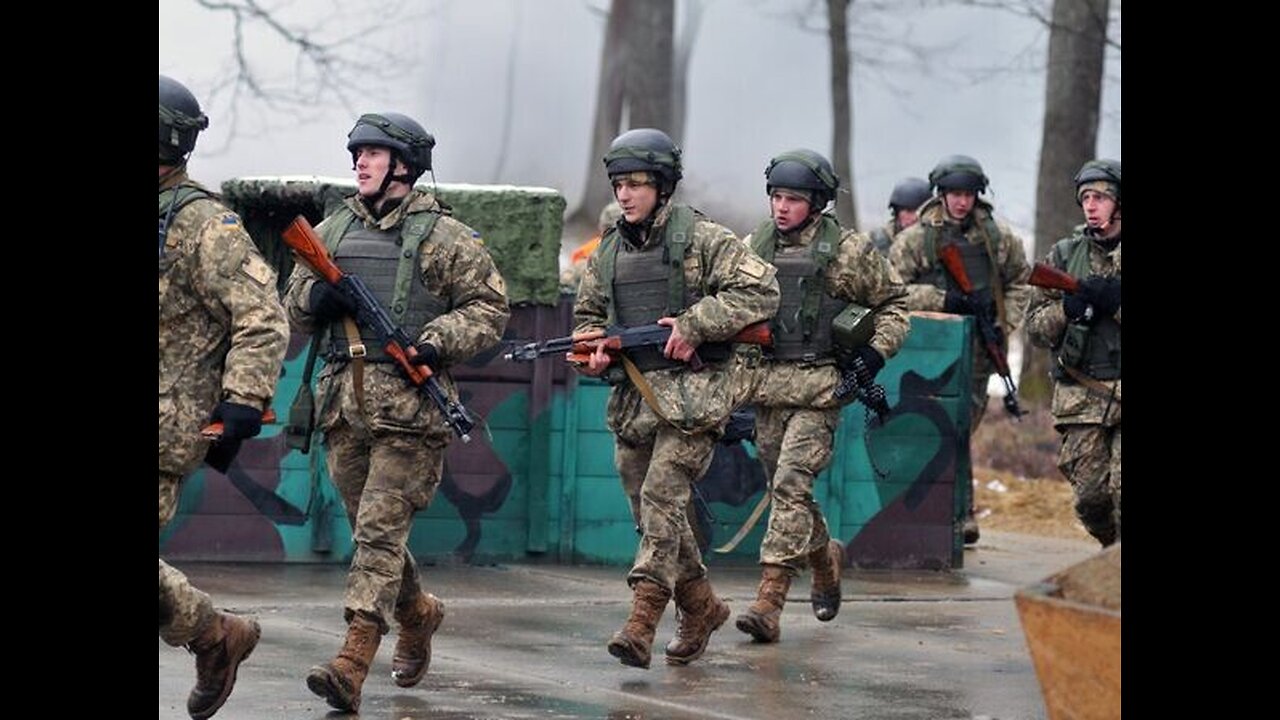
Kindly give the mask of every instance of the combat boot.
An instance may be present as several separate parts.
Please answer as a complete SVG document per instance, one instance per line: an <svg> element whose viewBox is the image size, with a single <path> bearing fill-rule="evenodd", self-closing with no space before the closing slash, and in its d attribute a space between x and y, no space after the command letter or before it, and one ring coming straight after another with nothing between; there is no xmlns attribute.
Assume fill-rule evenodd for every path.
<svg viewBox="0 0 1280 720"><path fill-rule="evenodd" d="M260 637L260 627L256 620L243 618L216 611L214 616L188 645L188 650L196 655L196 667L197 681L188 698L187 706L190 717L200 720L213 716L224 703L234 687L239 664L249 657Z"/></svg>
<svg viewBox="0 0 1280 720"><path fill-rule="evenodd" d="M607 646L610 654L619 659L622 664L642 668L648 668L651 660L651 648L658 623L671 596L671 592L665 588L650 580L640 580L635 584L632 611L624 626L612 636Z"/></svg>
<svg viewBox="0 0 1280 720"><path fill-rule="evenodd" d="M842 544L835 540L830 540L829 543L811 552L808 557L809 563L812 570L811 603L815 617L820 621L826 622L836 617L841 605L841 571L844 557Z"/></svg>
<svg viewBox="0 0 1280 720"><path fill-rule="evenodd" d="M325 698L329 705L337 709L352 712L358 711L361 699L361 689L370 665L376 654L381 638L379 623L373 618L358 612L352 616L344 643L337 656L329 662L311 668L307 677L308 688L315 694Z"/></svg>
<svg viewBox="0 0 1280 720"><path fill-rule="evenodd" d="M710 635L721 627L731 614L727 604L715 596L709 580L703 576L677 585L675 595L678 623L675 637L665 646L666 659L669 664L687 664L700 657L706 649Z"/></svg>
<svg viewBox="0 0 1280 720"><path fill-rule="evenodd" d="M444 603L431 594L419 592L412 601L396 608L395 619L401 625L393 656L392 676L396 686L408 688L416 685L427 672L431 658L431 639L444 618Z"/></svg>
<svg viewBox="0 0 1280 720"><path fill-rule="evenodd" d="M736 625L739 630L752 636L756 642L767 643L777 642L780 637L780 619L792 578L791 570L783 566L767 564L763 566L761 582L759 586L757 599L741 614L736 618Z"/></svg>

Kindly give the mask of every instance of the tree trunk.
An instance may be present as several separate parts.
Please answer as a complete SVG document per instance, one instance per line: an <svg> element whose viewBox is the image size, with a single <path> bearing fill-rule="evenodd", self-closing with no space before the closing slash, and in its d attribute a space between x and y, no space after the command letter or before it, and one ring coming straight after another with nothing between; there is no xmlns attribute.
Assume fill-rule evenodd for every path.
<svg viewBox="0 0 1280 720"><path fill-rule="evenodd" d="M1034 254L1033 262L1042 260L1057 240L1068 235L1073 227L1082 222L1082 214L1075 202L1073 178L1082 164L1095 156L1101 97L1109 0L1054 0L1047 66L1045 110L1037 189ZM1051 393L1048 352L1025 341L1020 396L1029 403L1046 405Z"/></svg>
<svg viewBox="0 0 1280 720"><path fill-rule="evenodd" d="M674 64L672 72L673 95L672 104L672 117L668 133L677 144L683 147L684 133L687 117L687 91L688 69L694 45L705 9L704 0L686 0L683 5L684 9L682 30L675 46Z"/></svg>
<svg viewBox="0 0 1280 720"><path fill-rule="evenodd" d="M627 41L628 15L636 0L613 0L608 16L601 56L590 154L588 160L585 189L582 202L574 214L574 219L589 225L594 229L600 209L613 199L611 189L602 162L611 141L617 136L621 123L624 100L629 49Z"/></svg>
<svg viewBox="0 0 1280 720"><path fill-rule="evenodd" d="M851 152L852 118L849 82L851 61L848 45L847 17L850 0L827 0L831 66L831 88L833 111L832 163L842 182L841 192L837 193L836 213L841 225L850 228L857 227L853 174L851 167Z"/></svg>
<svg viewBox="0 0 1280 720"><path fill-rule="evenodd" d="M649 127L669 132L672 121L672 101L673 95L672 74L674 58L673 38L674 32L674 0L646 0L639 12L634 12L626 32L632 45L631 60L627 68L626 91L630 128Z"/></svg>

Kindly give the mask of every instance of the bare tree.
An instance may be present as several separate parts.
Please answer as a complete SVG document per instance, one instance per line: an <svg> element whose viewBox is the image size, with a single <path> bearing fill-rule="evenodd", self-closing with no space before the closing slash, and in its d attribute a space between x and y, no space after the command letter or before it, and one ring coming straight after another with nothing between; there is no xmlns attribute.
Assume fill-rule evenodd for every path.
<svg viewBox="0 0 1280 720"><path fill-rule="evenodd" d="M852 117L850 93L850 55L848 47L848 35L847 18L851 0L827 0L828 30L830 50L832 108L833 118L832 152L834 169L843 180L844 187L837 193L836 212L838 220L846 227L857 227L854 184L851 162L852 152Z"/></svg>
<svg viewBox="0 0 1280 720"><path fill-rule="evenodd" d="M666 130L671 127L673 112L673 62L674 0L612 0L607 20L598 81L596 106L584 199L572 218L580 223L594 224L598 211L612 199L611 189L600 163L611 141L626 127L655 127Z"/></svg>
<svg viewBox="0 0 1280 720"><path fill-rule="evenodd" d="M1043 258L1054 242L1080 222L1080 212L1074 201L1073 175L1083 163L1095 157L1107 37L1109 0L1054 0L1050 28L1046 84L1046 99L1036 198L1034 259ZM1048 353L1025 342L1020 394L1031 403L1047 404L1051 390L1048 371Z"/></svg>
<svg viewBox="0 0 1280 720"><path fill-rule="evenodd" d="M684 0L682 23L675 45L674 67L672 73L673 96L672 101L672 115L669 134L678 145L683 145L684 131L687 118L687 93L688 75L694 42L698 34L707 4L702 0Z"/></svg>

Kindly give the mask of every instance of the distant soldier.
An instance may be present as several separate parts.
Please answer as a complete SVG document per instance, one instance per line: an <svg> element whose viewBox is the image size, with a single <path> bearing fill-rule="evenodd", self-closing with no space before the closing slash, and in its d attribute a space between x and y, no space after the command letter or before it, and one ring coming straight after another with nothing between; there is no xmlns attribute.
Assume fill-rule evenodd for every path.
<svg viewBox="0 0 1280 720"><path fill-rule="evenodd" d="M603 161L623 214L587 262L574 307L575 333L594 334L616 324L627 327L658 323L673 328L664 348L641 348L617 362L602 350L577 369L588 376L604 376L613 386L606 411L608 426L616 434L615 462L626 493L638 515L643 536L627 580L634 593L631 616L608 643L608 651L625 665L648 668L657 624L673 594L680 613L676 639L665 648L668 663L687 664L703 654L711 634L727 620L730 608L713 593L686 511L693 485L706 473L717 441L738 397L730 339L748 325L770 318L778 307L778 290L773 268L752 253L731 231L671 198L682 175L681 151L663 131L644 128L627 131L613 141ZM693 373L688 362L696 351L707 367Z"/></svg>
<svg viewBox="0 0 1280 720"><path fill-rule="evenodd" d="M782 298L773 325L772 355L758 370L761 376L752 400L756 408L756 443L770 480L771 507L768 528L760 549L762 576L756 600L736 618L736 626L759 642L778 642L783 607L793 577L806 567L812 568L811 605L820 622L836 618L841 602L840 576L844 557L841 542L831 538L825 518L813 495L814 481L831 460L842 405L833 393L841 377L839 364L845 355L860 358L872 379L900 347L909 329L904 287L888 260L874 249L866 235L841 228L836 219L822 212L834 198L840 182L828 160L812 150L784 152L771 160L765 174L772 215L745 240L758 255L775 265ZM842 349L833 337L832 321L852 303L870 312L874 330L867 344Z"/></svg>
<svg viewBox="0 0 1280 720"><path fill-rule="evenodd" d="M159 526L162 531L176 512L182 480L204 461L225 473L245 439L259 435L263 415L273 396L289 339L287 319L277 295L276 274L261 256L239 218L208 190L187 178L186 165L199 133L209 125L194 95L182 84L161 74L159 84ZM184 574L159 559L159 635L167 644L187 647L196 657L197 680L186 705L192 718L211 718L233 690L238 667L255 648L261 631L257 622L214 610L210 597L190 584ZM212 420L223 424L220 439L211 443L200 431Z"/></svg>
<svg viewBox="0 0 1280 720"><path fill-rule="evenodd" d="M891 214L890 220L884 225L873 229L869 235L876 249L887 256L893 239L900 233L918 222L918 210L932 195L929 182L919 178L909 177L901 180L894 186L888 204Z"/></svg>
<svg viewBox="0 0 1280 720"><path fill-rule="evenodd" d="M1082 209L1086 223L1076 228L1072 236L1055 243L1044 262L1079 279L1079 291L1071 293L1036 287L1032 296L1028 318L1028 334L1033 343L1052 350L1052 374L1055 381L1052 408L1055 424L1063 439L1058 465L1074 489L1076 514L1090 534L1105 547L1121 539L1121 162L1101 159L1086 162L1075 177L1076 200Z"/></svg>
<svg viewBox="0 0 1280 720"><path fill-rule="evenodd" d="M616 200L607 204L601 211L598 217L598 230L596 235L579 247L571 254L568 268L561 272L560 284L562 293L576 293L582 274L585 269L587 260L599 245L604 234L613 227L621 216L621 210Z"/></svg>
<svg viewBox="0 0 1280 720"><path fill-rule="evenodd" d="M928 177L937 195L919 208L919 223L903 231L894 241L889 256L908 288L908 305L911 310L936 311L986 317L1000 334L999 351L1007 354L1007 337L1021 324L1030 290L1025 281L1030 273L1022 240L1004 223L995 221L993 205L977 197L987 189L989 181L978 161L965 155L951 155L940 161ZM973 332L973 363L970 434L978 427L986 411L988 382L996 367L985 348L979 332ZM968 300L940 261L938 250L949 243L957 246L975 293ZM963 526L964 543L977 543L980 530L974 516L972 499Z"/></svg>
<svg viewBox="0 0 1280 720"><path fill-rule="evenodd" d="M414 513L429 507L441 480L444 453L454 434L439 408L403 376L371 328L356 326L354 301L298 262L287 283L285 301L291 323L304 333L323 333L329 339L325 365L317 381L317 426L324 434L327 468L348 513L355 546L344 599L344 618L349 625L343 646L331 661L312 668L307 677L308 688L338 710L358 711L364 681L392 617L400 625L390 673L397 687L414 687L429 669L432 636L444 618L444 603L422 589L417 565L407 546ZM377 300L416 344L414 363L428 367L450 398L458 393L448 370L499 342L509 314L504 281L475 230L452 218L432 193L414 189L415 180L430 169L434 139L418 122L400 113L362 114L347 137L358 191L317 228L339 268L364 280Z"/></svg>

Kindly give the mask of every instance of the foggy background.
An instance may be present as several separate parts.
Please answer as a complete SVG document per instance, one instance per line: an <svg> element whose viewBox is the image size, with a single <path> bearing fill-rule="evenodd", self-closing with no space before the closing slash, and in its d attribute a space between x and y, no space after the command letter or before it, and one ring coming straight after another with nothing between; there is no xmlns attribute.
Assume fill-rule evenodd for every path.
<svg viewBox="0 0 1280 720"><path fill-rule="evenodd" d="M201 136L189 167L193 178L212 187L237 176L295 174L352 177L345 136L360 113L392 110L411 115L435 135L434 164L438 182L495 183L552 187L564 193L571 215L582 202L608 2L601 0L424 0L413 2L258 2L280 29L247 15L240 23L210 0L162 0L159 4L159 71L184 83L195 93L212 124ZM852 63L853 164L859 227L866 230L888 219L887 198L894 182L907 175L924 177L942 156L959 153L978 158L992 182L987 197L1031 248L1044 104L1048 26L1024 11L1049 3L902 0L874 2L855 1L849 15ZM832 119L825 3L808 0L706 0L689 62L684 178L676 195L743 235L768 213L763 171L772 154L805 146L831 157ZM281 33L305 31L335 44L347 84L315 97L316 69ZM1120 52L1107 50L1097 155L1120 159ZM237 85L236 40L265 100ZM676 37L683 31L688 0L676 0ZM1119 0L1112 0L1110 36L1119 41ZM860 62L859 55L880 57L882 67Z"/></svg>

